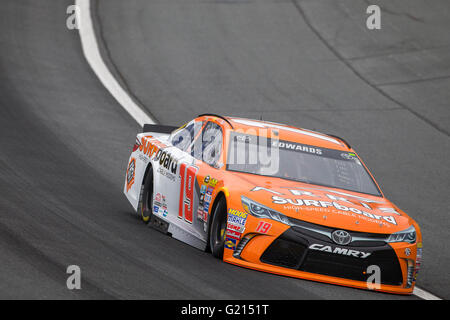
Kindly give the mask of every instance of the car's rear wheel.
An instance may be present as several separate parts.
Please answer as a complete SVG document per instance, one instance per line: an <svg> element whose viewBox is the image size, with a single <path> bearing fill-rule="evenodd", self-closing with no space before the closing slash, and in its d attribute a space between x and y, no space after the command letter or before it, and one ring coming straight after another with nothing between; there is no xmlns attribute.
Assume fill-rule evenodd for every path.
<svg viewBox="0 0 450 320"><path fill-rule="evenodd" d="M226 235L227 221L227 207L225 197L221 195L216 204L214 209L211 223L210 227L209 240L209 245L212 253L214 257L221 259L223 258L225 239Z"/></svg>
<svg viewBox="0 0 450 320"><path fill-rule="evenodd" d="M153 170L150 168L145 178L145 180L141 187L139 202L138 207L138 214L140 214L141 218L144 223L149 223L152 214L153 200Z"/></svg>

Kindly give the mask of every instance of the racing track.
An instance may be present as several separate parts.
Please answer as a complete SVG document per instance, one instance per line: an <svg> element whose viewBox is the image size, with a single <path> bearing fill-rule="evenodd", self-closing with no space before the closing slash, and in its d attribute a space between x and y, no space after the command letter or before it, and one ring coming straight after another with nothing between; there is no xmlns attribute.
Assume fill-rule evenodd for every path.
<svg viewBox="0 0 450 320"><path fill-rule="evenodd" d="M446 266L450 263L446 242L450 240L447 214L450 204L446 192L449 188L449 107L450 65L449 6L442 1L433 0L434 7L422 1L382 1L382 30L370 32L364 29L366 3L362 1L280 1L260 0L184 1L109 0L95 2L94 17L105 60L121 83L139 103L161 123L178 124L204 112L257 117L297 125L344 136L358 150L379 181L387 196L419 222L424 236L424 262L418 285L442 298L450 298ZM83 58L78 32L66 29L66 9L73 1L57 0L3 0L0 15L0 266L0 298L125 298L228 299L416 299L364 291L260 273L221 263L206 254L145 227L130 212L130 207L122 195L122 183L127 160L138 126L102 86ZM66 290L66 267L71 264L80 265L82 272L82 291Z"/></svg>

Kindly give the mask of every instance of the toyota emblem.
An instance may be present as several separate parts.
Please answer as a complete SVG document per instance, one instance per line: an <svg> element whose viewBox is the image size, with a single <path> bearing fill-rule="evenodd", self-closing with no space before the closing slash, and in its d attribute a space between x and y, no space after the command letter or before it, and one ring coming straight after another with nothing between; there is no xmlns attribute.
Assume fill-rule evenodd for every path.
<svg viewBox="0 0 450 320"><path fill-rule="evenodd" d="M352 240L352 238L350 234L346 231L342 230L335 230L331 235L333 241L337 244L341 245L345 245L349 244Z"/></svg>

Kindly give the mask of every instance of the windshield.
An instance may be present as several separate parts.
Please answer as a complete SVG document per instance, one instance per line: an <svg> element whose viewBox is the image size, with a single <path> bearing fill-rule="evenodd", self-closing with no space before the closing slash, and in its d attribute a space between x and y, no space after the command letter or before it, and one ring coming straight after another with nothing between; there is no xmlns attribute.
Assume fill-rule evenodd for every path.
<svg viewBox="0 0 450 320"><path fill-rule="evenodd" d="M296 181L342 189L379 196L380 192L373 180L355 153L307 145L293 142L267 138L235 132L231 132L227 165L227 170L281 178Z"/></svg>

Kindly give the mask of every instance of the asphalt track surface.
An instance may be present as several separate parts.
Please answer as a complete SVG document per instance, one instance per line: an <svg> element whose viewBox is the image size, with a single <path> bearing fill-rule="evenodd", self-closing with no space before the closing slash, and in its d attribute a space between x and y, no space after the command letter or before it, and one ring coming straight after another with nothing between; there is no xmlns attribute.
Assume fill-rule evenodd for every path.
<svg viewBox="0 0 450 320"><path fill-rule="evenodd" d="M420 287L442 298L450 298L449 251L449 154L450 110L450 4L446 1L372 1L382 6L382 30L368 31L365 27L367 2L323 0L306 1L234 0L211 1L191 0L173 1L110 0L94 2L93 16L105 60L127 91L161 123L180 124L204 112L253 117L296 125L345 137L364 159L388 197L420 223L424 239L424 260L418 283ZM411 299L418 298L377 293L266 274L222 263L209 255L163 235L139 222L122 194L122 186L128 157L139 127L102 86L84 59L78 33L66 28L66 9L73 1L55 0L1 0L0 27L0 298L121 299ZM82 273L82 289L71 291L66 288L66 267L73 264L80 266Z"/></svg>

